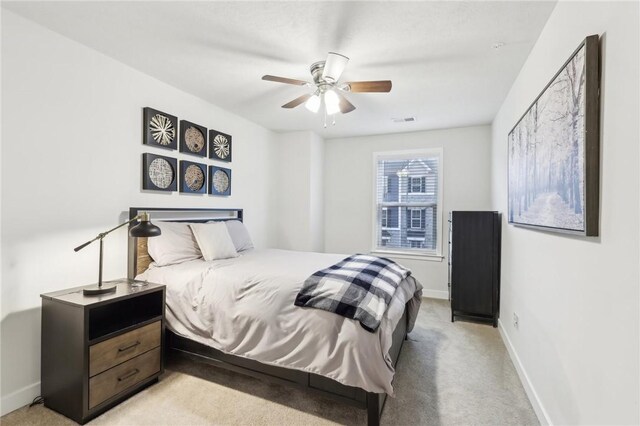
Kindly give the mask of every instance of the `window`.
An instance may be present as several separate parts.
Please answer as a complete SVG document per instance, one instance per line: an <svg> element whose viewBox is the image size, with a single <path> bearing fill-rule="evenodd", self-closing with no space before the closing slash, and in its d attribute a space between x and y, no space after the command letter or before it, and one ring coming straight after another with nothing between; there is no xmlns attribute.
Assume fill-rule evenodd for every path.
<svg viewBox="0 0 640 426"><path fill-rule="evenodd" d="M441 256L441 235L442 221L441 217L442 189L441 175L442 171L442 149L424 150L374 153L374 221L374 244L373 251L379 251L420 255Z"/></svg>
<svg viewBox="0 0 640 426"><path fill-rule="evenodd" d="M409 209L410 213L410 228L413 229L419 229L423 228L422 219L422 215L423 209Z"/></svg>
<svg viewBox="0 0 640 426"><path fill-rule="evenodd" d="M410 177L410 193L422 193L424 192L423 187L425 181L425 177Z"/></svg>
<svg viewBox="0 0 640 426"><path fill-rule="evenodd" d="M423 242L419 240L410 240L410 244L411 248L422 248L423 246Z"/></svg>
<svg viewBox="0 0 640 426"><path fill-rule="evenodd" d="M382 209L381 225L383 228L387 228L388 226L388 210L386 207Z"/></svg>

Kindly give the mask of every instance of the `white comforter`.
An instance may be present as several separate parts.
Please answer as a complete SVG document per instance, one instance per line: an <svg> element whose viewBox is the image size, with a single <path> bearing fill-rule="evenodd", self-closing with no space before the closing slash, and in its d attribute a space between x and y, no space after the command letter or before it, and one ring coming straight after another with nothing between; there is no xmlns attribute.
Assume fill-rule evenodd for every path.
<svg viewBox="0 0 640 426"><path fill-rule="evenodd" d="M404 280L398 288L378 330L374 333L366 332L358 322L326 311L294 306L294 300L305 279L316 271L327 267L343 259L343 255L301 252L270 249L247 251L237 258L208 262L198 260L165 267L152 266L137 278L167 285L167 320L169 328L175 333L225 352L259 361L263 363L315 373L335 380L346 385L359 387L371 392L393 394L392 382L394 371L388 352L392 343L392 334L402 315L406 303L409 302L409 327L412 328L419 309L422 285L411 276Z"/></svg>

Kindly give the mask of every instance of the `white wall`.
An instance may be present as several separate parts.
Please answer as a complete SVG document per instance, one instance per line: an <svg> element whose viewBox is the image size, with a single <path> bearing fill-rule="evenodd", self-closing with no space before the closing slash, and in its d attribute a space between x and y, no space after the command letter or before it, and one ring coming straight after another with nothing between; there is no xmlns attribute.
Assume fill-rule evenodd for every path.
<svg viewBox="0 0 640 426"><path fill-rule="evenodd" d="M339 139L325 140L324 178L325 194L324 214L325 218L325 252L345 253L368 252L372 250L373 197L373 152L443 147L443 227L443 254L446 254L448 212L452 210L485 210L490 208L490 156L491 130L489 125L463 128ZM425 296L447 298L447 260L440 261L394 258L411 269L414 275L425 287Z"/></svg>
<svg viewBox="0 0 640 426"><path fill-rule="evenodd" d="M129 206L184 207L244 207L246 222L258 247L275 246L274 230L271 225L275 203L270 194L274 181L271 164L275 154L275 134L191 95L187 94L3 9L2 18L2 296L1 390L3 414L28 402L39 393L40 365L40 293L96 282L98 244L74 254L74 247L122 221ZM232 196L228 198L161 193L141 190L141 153L150 152L186 159L193 157L141 145L143 106L150 106L233 135ZM105 238L105 280L126 276L126 228Z"/></svg>
<svg viewBox="0 0 640 426"><path fill-rule="evenodd" d="M542 422L557 424L635 424L639 423L639 201L639 78L639 8L637 2L559 2L493 123L492 162L492 196L494 209L507 210L507 134L545 85L585 37L592 34L602 34L601 147L601 222L599 238L579 238L503 225L501 319L500 328ZM515 311L519 317L519 329L514 328L511 319Z"/></svg>
<svg viewBox="0 0 640 426"><path fill-rule="evenodd" d="M277 217L274 223L278 240L277 247L284 249L302 251L323 251L323 178L322 180L324 143L323 139L314 132L307 131L281 133L277 135L278 159L276 174L278 183L272 189L272 194L277 198Z"/></svg>

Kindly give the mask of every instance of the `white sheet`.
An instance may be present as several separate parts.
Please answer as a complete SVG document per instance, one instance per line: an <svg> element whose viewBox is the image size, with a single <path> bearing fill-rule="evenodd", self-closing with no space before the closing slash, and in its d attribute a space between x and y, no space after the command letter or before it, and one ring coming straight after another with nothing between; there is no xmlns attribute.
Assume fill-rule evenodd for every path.
<svg viewBox="0 0 640 426"><path fill-rule="evenodd" d="M403 313L405 304L409 301L409 327L412 328L419 309L422 285L411 276L400 284L377 333L366 332L358 322L326 311L294 306L294 300L305 279L314 272L327 267L343 259L345 255L300 252L270 249L246 251L236 258L208 262L197 260L164 267L152 266L137 278L167 285L167 322L170 329L180 335L228 353L252 359L267 364L296 369L323 375L346 385L359 387L371 392L393 394L392 382L394 371L388 352L392 343L392 334Z"/></svg>

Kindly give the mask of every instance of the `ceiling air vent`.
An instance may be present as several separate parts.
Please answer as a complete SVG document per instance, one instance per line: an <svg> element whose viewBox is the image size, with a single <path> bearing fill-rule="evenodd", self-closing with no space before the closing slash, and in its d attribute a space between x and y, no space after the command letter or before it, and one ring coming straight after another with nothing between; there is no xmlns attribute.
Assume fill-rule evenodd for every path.
<svg viewBox="0 0 640 426"><path fill-rule="evenodd" d="M392 118L392 121L396 123L412 122L416 121L416 118L414 117L407 117L403 118Z"/></svg>

